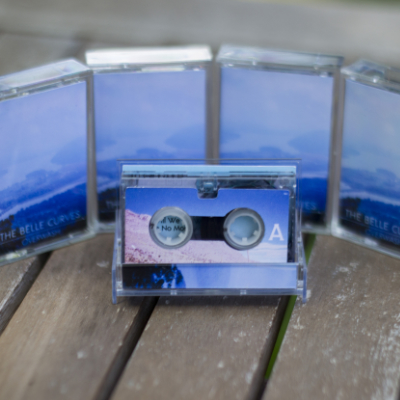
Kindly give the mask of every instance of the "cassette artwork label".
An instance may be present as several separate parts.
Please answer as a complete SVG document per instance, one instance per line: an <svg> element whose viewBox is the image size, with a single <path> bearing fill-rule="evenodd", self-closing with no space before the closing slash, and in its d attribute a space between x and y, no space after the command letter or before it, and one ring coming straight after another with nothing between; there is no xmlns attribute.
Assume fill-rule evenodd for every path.
<svg viewBox="0 0 400 400"><path fill-rule="evenodd" d="M94 75L95 98L96 151L97 167L97 185L100 223L114 222L117 203L118 179L117 159L156 159L205 158L206 122L206 74L204 70L191 71L172 72L110 73Z"/></svg>
<svg viewBox="0 0 400 400"><path fill-rule="evenodd" d="M127 188L125 192L124 249L124 262L130 264L200 264L215 263L240 264L274 262L286 264L288 257L289 191L284 190L254 189L220 189L216 198L199 198L197 189L191 188Z"/></svg>
<svg viewBox="0 0 400 400"><path fill-rule="evenodd" d="M0 255L37 245L53 240L86 227L86 212L87 152L86 83L82 82L60 88L0 102L0 132L3 150L0 162Z"/></svg>
<svg viewBox="0 0 400 400"><path fill-rule="evenodd" d="M357 234L369 237L386 246L397 248L400 244L400 159L399 155L400 139L400 94L394 93L356 82L346 80L346 95L343 132L343 142L340 199L340 224L347 229Z"/></svg>
<svg viewBox="0 0 400 400"><path fill-rule="evenodd" d="M306 224L325 224L329 166L329 157L333 88L333 78L303 74L224 67L221 70L220 152L220 158L275 158L288 159L297 158L302 159L302 170L301 183L302 221Z"/></svg>

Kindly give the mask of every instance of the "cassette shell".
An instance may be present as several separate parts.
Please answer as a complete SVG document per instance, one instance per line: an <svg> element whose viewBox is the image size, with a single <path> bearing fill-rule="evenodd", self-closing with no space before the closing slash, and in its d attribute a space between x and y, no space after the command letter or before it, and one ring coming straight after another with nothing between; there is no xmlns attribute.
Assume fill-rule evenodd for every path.
<svg viewBox="0 0 400 400"><path fill-rule="evenodd" d="M85 160L85 169L80 175L86 179L85 199L85 223L67 233L62 233L52 236L42 226L59 224L65 222L69 218L74 218L72 214L49 220L29 222L24 228L18 227L18 233L42 230L34 239L30 237L22 247L13 248L4 254L0 255L0 265L5 264L46 252L90 238L94 236L97 228L97 202L95 194L95 179L94 140L92 122L92 72L88 67L73 59L68 59L61 61L10 74L0 78L0 103L17 104L28 101L33 106L32 111L37 104L43 115L47 112L49 118L55 114L51 112L51 107L55 107L60 115L64 111L57 106L58 102L48 102L49 97L53 96L58 99L68 97L67 92L72 96L79 91L79 97L73 98L68 104L70 109L76 101L79 105L79 116L85 113L85 117L80 117L79 123L82 128L82 133L84 145L79 144L74 147ZM34 185L36 192L41 184L49 184L52 178L58 184L57 179L50 174L45 175L38 169L33 171L32 179L39 179L38 184ZM42 204L46 199L42 201L38 198L37 193L30 193L27 198L33 205ZM50 151L54 153L57 149L58 144L54 144ZM76 118L73 113L68 119L68 123ZM45 129L35 120L40 131ZM23 124L22 120L14 119L15 123ZM63 137L64 142L71 136L67 135ZM23 189L28 190L30 185L26 184ZM61 155L63 149L59 148L57 152ZM24 150L20 150L19 154L23 154ZM22 203L15 206L21 208ZM46 126L51 124L45 121ZM57 130L56 124L53 130ZM52 145L50 140L47 144Z"/></svg>
<svg viewBox="0 0 400 400"><path fill-rule="evenodd" d="M400 102L400 69L362 59L341 69L340 107L338 117L340 124L335 150L336 155L334 177L333 210L331 224L332 234L338 237L396 258L400 258L400 230L392 231L398 224L398 183L399 157L392 151L383 153L381 143L395 150L397 143L393 144L394 132L398 132L398 110ZM366 124L367 129L373 126L375 131L369 132L354 125L345 124L349 115ZM357 184L343 181L345 168L354 169L357 176ZM365 143L357 148L357 154L350 148L348 139L353 140L359 135ZM343 214L348 208L345 203L352 205L354 213L348 220ZM349 112L352 105L356 105L356 113ZM357 103L353 101L355 92L359 95ZM351 190L361 195L352 195ZM352 163L351 168L345 163ZM347 187L349 193L344 193ZM363 114L360 119L359 111ZM383 164L378 166L379 161ZM369 149L373 149L369 154Z"/></svg>
<svg viewBox="0 0 400 400"><path fill-rule="evenodd" d="M301 164L299 160L250 160L246 162L235 160L223 160L217 165L215 160L201 161L175 160L155 160L135 161L119 161L120 171L120 198L117 218L112 276L113 280L113 301L122 296L187 295L219 295L294 294L301 295L305 299L307 270L300 231L301 210L298 199L298 183L300 175ZM146 252L140 232L150 237L149 227L151 219L164 202L165 207L180 207L196 222L196 216L181 206L182 201L180 193L193 193L199 204L208 201L206 209L213 209L226 198L233 199L231 191L246 199L247 194L269 196L287 196L288 233L285 259L276 260L240 261L248 252L258 252L257 243L252 249L243 251L234 249L225 243L223 238L212 239L228 250L217 251L216 255L221 255L219 261L203 262L193 258L196 252L189 253L192 261L188 261L188 251L199 249L201 254L209 242L200 242L194 232L192 239L179 248L164 251L151 239L153 246L159 247L160 261L152 262L152 253ZM176 201L155 200L154 193L168 193L174 190ZM265 228L269 231L263 235L265 240L275 236L279 237L279 232L271 231L271 221L267 221ZM155 201L148 216L140 213L140 204L151 203ZM218 217L225 219L229 213L225 204ZM256 209L256 214L261 210L264 216L266 211L250 207L232 207L230 211L240 208ZM197 214L212 219L213 215L204 213ZM234 256L229 261L224 251ZM277 189L274 184L278 178L280 182ZM212 193L215 189L219 193L216 198ZM281 187L285 181L291 187ZM129 206L133 200L135 207ZM141 198L151 193L150 197ZM238 200L231 200L233 205Z"/></svg>
<svg viewBox="0 0 400 400"><path fill-rule="evenodd" d="M266 139L244 151L240 146L241 141L235 137L229 138L230 132L230 126L226 123L228 133L223 138L224 132L223 125L224 121L223 108L225 94L222 85L224 78L224 71L241 70L250 74L263 72L283 74L301 77L332 78L331 92L329 96L330 106L327 111L331 117L323 128L326 146L318 155L324 154L324 177L325 183L308 181L303 184L302 188L303 206L302 227L303 231L321 234L329 234L332 211L332 194L334 190L332 179L327 178L333 174L334 142L337 129L337 124L335 116L338 106L340 71L344 59L342 56L316 53L308 53L275 49L227 44L221 46L216 59L218 67L217 72L220 90L215 113L222 140L220 146L220 157L231 157L231 153L240 158L255 157L260 147L265 146L269 149L269 157L282 157L282 154L288 154L287 149L278 142L271 148ZM299 132L298 140L303 142L302 146L315 147L315 142L309 139L302 138ZM232 99L232 86L225 92L230 94L229 103ZM245 83L241 82L238 91L243 89ZM320 177L322 171L316 170L316 176ZM306 154L299 154L301 158L306 159ZM239 77L235 74L235 79L239 81ZM258 129L264 129L261 123ZM314 194L318 189L319 195ZM253 131L255 122L253 117ZM238 147L233 147L236 142ZM311 112L310 118L314 118ZM263 121L263 113L260 120ZM307 179L304 173L303 178ZM255 101L255 97L250 101Z"/></svg>
<svg viewBox="0 0 400 400"><path fill-rule="evenodd" d="M177 74L190 72L201 76L204 72L204 89L205 101L200 115L204 117L205 133L198 133L204 142L204 146L195 146L195 153L191 147L187 153L184 145L182 148L178 142L177 146L180 156L171 156L171 158L183 157L196 158L206 158L211 150L212 135L209 125L210 112L209 108L211 91L211 67L213 58L211 48L207 45L191 45L189 46L141 47L123 48L106 48L87 51L85 55L87 65L92 69L96 88L95 97L95 120L102 114L98 114L100 108L99 104L104 102L108 97L96 86L108 76L118 76L124 79L134 75L138 78L140 74L156 76L163 73L172 73ZM108 209L110 203L116 201L117 195L111 194L107 191L114 191L114 187L109 187L105 190L100 190L100 185L98 189L99 206L99 232L114 232L115 227L114 208ZM102 175L101 162L98 156L98 183L107 178L113 170L109 167L106 173ZM141 147L149 148L165 154L165 149L158 145L158 139ZM118 149L119 154L115 159L115 166L118 157L125 157L127 153ZM121 124L121 116L119 112L117 121L111 125ZM97 140L101 140L100 129L96 132ZM118 99L123 98L123 93L118 92ZM110 137L107 142L116 140ZM162 142L169 138L163 137ZM142 105L144 100L139 98ZM175 131L181 130L178 126ZM164 85L160 85L161 91ZM166 132L158 135L163 136ZM197 116L192 117L197 120Z"/></svg>

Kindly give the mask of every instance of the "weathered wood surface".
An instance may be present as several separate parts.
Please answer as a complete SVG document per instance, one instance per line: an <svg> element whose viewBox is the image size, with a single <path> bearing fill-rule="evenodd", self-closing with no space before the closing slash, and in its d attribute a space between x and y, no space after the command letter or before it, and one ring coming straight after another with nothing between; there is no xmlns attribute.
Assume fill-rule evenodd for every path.
<svg viewBox="0 0 400 400"><path fill-rule="evenodd" d="M73 56L78 52L81 45L79 41L61 38L51 38L42 36L2 33L0 33L0 75L4 75L25 69L48 63Z"/></svg>
<svg viewBox="0 0 400 400"><path fill-rule="evenodd" d="M20 304L36 278L47 259L47 255L43 255L38 257L34 257L27 259L1 267L0 268L0 336L8 322Z"/></svg>
<svg viewBox="0 0 400 400"><path fill-rule="evenodd" d="M110 270L113 245L113 236L103 235L91 240L53 252L50 258L6 328L0 338L0 399L95 399L107 397L140 335L155 304L155 298L127 300L123 300L116 306L111 303L111 279Z"/></svg>
<svg viewBox="0 0 400 400"><path fill-rule="evenodd" d="M305 399L309 400L332 399L398 399L400 379L400 261L378 253L332 237L319 236L314 247L309 266L309 281L308 286L311 292L306 305L297 304L295 308L280 352L263 400L288 399Z"/></svg>
<svg viewBox="0 0 400 400"><path fill-rule="evenodd" d="M280 297L222 297L200 298L161 298L154 311L127 366L112 398L118 400L137 398L144 399L253 399L262 387L266 368L286 304L286 297L279 306Z"/></svg>
<svg viewBox="0 0 400 400"><path fill-rule="evenodd" d="M3 0L0 5L0 27L9 31L32 32L69 38L83 38L87 40L112 41L119 42L129 45L158 45L200 43L209 43L215 48L224 42L328 53L344 54L351 62L360 57L369 58L395 65L400 65L398 38L400 34L400 7L396 4L382 6L366 4L348 4L341 2L323 4L282 4L245 1L223 0L112 0L89 1L73 0L35 0L25 1Z"/></svg>

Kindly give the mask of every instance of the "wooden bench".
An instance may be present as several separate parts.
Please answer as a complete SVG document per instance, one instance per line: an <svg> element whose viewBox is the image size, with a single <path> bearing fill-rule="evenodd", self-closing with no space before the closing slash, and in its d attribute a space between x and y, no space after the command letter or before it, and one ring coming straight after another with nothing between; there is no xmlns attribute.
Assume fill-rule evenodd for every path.
<svg viewBox="0 0 400 400"><path fill-rule="evenodd" d="M241 399L246 400L295 399L398 399L400 368L400 313L397 309L399 303L400 261L331 237L319 236L316 240L309 265L309 298L306 304L296 304L270 379L266 382L264 378L289 300L289 297L268 297L140 298L120 300L116 306L111 303L111 264L113 235L101 235L92 240L0 268L0 399ZM7 1L0 8L0 20L4 29L16 30L14 23L20 16L19 31L44 29L60 36L54 38L0 32L0 75L69 56L83 57L86 48L97 46L93 38L124 44L134 32L122 16L127 32L120 28L113 37L110 31L99 33L99 26L106 26L108 20L98 17L96 23L82 19L73 11L63 20L57 10L46 8L41 11L28 8L46 4L45 0L33 0L24 8ZM225 8L229 4L221 0L212 11L228 12L220 39L234 41L234 17L243 9L245 21L257 18L247 40L269 30L261 28L262 4L244 8L244 3L232 3L232 9ZM216 43L217 16L213 34L201 40L185 23L170 16L177 23L163 27L168 39L178 42L186 28L192 41ZM155 28L147 38L138 35L138 43L164 44ZM287 36L275 44L300 49L301 36L292 44ZM150 23L158 22L164 7L153 1L162 10L148 16ZM384 35L393 29L396 13L383 29ZM67 39L83 31L88 26L85 38ZM140 15L146 14L142 3L137 3ZM190 3L187 11L195 15L196 7ZM269 19L280 15L282 8L278 7ZM122 0L118 0L122 10L130 7ZM88 18L89 9L85 4L82 16ZM111 18L110 27L117 27L116 20ZM371 53L382 54L371 45ZM345 44L349 53L353 42ZM74 20L72 29L65 25ZM312 15L326 15L312 10Z"/></svg>
<svg viewBox="0 0 400 400"><path fill-rule="evenodd" d="M309 266L309 286L311 293L307 303L296 305L272 375L264 391L264 376L287 303L287 298L271 297L141 298L120 300L117 305L112 305L110 271L113 240L111 235L101 235L95 239L53 252L49 258L42 256L6 266L0 270L0 318L3 331L0 337L0 399L55 399L60 398L111 399L188 399L266 399L397 398L400 372L400 328L399 305L400 261L334 238L321 236L317 238Z"/></svg>

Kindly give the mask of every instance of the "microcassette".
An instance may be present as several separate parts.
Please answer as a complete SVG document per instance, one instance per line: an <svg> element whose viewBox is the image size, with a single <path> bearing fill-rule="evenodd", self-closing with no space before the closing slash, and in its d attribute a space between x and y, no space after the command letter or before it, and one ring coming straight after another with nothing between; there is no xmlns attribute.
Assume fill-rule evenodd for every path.
<svg viewBox="0 0 400 400"><path fill-rule="evenodd" d="M268 289L293 293L298 290L299 265L299 240L298 173L299 167L298 162L271 162L267 165L230 164L226 162L218 165L173 162L161 164L121 162L120 207L117 215L116 246L114 261L116 285L126 295L134 295L148 291L170 289L179 294L189 291L207 295L206 290L221 293L232 290L263 292Z"/></svg>

